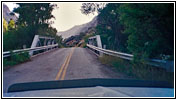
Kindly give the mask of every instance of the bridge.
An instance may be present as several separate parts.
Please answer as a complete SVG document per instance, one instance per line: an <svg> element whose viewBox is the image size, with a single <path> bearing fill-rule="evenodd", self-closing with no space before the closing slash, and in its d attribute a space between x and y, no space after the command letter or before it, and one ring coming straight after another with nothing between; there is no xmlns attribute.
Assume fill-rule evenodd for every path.
<svg viewBox="0 0 177 100"><path fill-rule="evenodd" d="M124 53L117 52L109 50L102 48L101 40L99 36L96 36L89 38L89 43L87 44L87 48L74 47L68 48L57 48L57 44L56 44L54 39L53 38L38 36L39 35L35 36L35 37L31 46L31 48L27 48L19 50L15 50L12 52L17 53L18 53L26 51L31 55L31 57L30 61L25 62L21 64L16 65L8 69L3 71L3 92L7 92L7 88L11 85L15 83L31 82L42 81L63 80L79 79L94 78L112 78L125 79L129 79L133 78L121 73L116 72L114 68L107 65L104 65L98 61L98 56L102 56L104 54L110 55L122 58L123 59L132 60L133 55ZM151 60L150 64L160 64L164 63L166 64L167 63L162 61L156 60ZM10 51L8 51L3 53L4 57L6 57L10 56ZM43 51L42 53L38 53L38 51Z"/></svg>

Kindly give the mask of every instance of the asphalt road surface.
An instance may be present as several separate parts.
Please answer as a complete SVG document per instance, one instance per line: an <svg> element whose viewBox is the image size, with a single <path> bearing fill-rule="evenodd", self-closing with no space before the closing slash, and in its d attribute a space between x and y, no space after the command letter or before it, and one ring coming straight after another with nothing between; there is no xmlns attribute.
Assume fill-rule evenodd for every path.
<svg viewBox="0 0 177 100"><path fill-rule="evenodd" d="M13 84L15 83L30 82L44 81L61 80L81 79L92 78L116 78L123 79L128 78L127 76L122 74L115 71L112 67L101 64L98 60L98 58L93 52L88 49L84 48L75 47L71 48L62 48L39 55L35 57L32 57L31 60L21 64L14 66L3 71L3 92L7 92L8 87Z"/></svg>

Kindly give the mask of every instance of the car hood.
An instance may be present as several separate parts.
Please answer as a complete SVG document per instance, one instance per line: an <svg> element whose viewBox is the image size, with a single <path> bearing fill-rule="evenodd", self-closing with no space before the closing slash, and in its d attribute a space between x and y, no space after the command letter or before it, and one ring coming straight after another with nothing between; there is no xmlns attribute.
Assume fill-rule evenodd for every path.
<svg viewBox="0 0 177 100"><path fill-rule="evenodd" d="M3 94L4 97L135 97L173 97L174 95L174 89L171 85L166 82L160 81L162 82L156 81L151 81L135 80L115 79L97 79L93 78L95 79L83 79L55 81L32 82L24 83L20 83L14 84L9 87L8 92Z"/></svg>

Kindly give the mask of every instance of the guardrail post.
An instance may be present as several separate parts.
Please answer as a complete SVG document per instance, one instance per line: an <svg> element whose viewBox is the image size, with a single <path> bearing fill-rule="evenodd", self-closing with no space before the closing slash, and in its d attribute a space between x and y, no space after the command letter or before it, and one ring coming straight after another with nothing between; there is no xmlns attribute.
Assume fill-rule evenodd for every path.
<svg viewBox="0 0 177 100"><path fill-rule="evenodd" d="M102 48L102 45L100 35L96 35L97 46L100 48Z"/></svg>
<svg viewBox="0 0 177 100"><path fill-rule="evenodd" d="M51 45L51 39L49 39L47 43L47 45ZM52 48L47 49L50 50Z"/></svg>
<svg viewBox="0 0 177 100"><path fill-rule="evenodd" d="M35 35L35 36L32 43L31 48L35 48L36 47L39 40L39 35ZM31 57L33 55L33 51L30 51L29 54Z"/></svg>
<svg viewBox="0 0 177 100"><path fill-rule="evenodd" d="M97 47L102 48L102 44L101 40L100 35L95 35L97 36L91 37L89 38L88 43L91 45L93 45ZM100 51L99 54L102 58L103 54L102 51L101 53Z"/></svg>
<svg viewBox="0 0 177 100"><path fill-rule="evenodd" d="M101 48L102 48L102 45L100 35L96 35L97 46ZM101 52L99 52L101 58L103 55L103 53Z"/></svg>
<svg viewBox="0 0 177 100"><path fill-rule="evenodd" d="M106 49L106 45L103 45L103 49Z"/></svg>
<svg viewBox="0 0 177 100"><path fill-rule="evenodd" d="M52 45L56 43L55 42L53 39L51 43ZM55 48L55 47L54 46L54 48ZM53 49L53 48L52 47L52 49Z"/></svg>
<svg viewBox="0 0 177 100"><path fill-rule="evenodd" d="M45 38L44 40L44 44L42 45L46 46L46 44L47 40Z"/></svg>

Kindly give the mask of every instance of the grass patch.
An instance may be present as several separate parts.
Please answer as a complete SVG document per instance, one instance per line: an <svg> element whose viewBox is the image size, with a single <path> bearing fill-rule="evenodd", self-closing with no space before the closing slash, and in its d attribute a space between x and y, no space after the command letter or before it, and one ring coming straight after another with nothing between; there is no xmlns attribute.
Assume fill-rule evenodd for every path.
<svg viewBox="0 0 177 100"><path fill-rule="evenodd" d="M16 53L11 53L11 56L3 59L3 67L6 68L8 66L13 66L20 63L24 62L30 59L29 53L27 52L22 52L24 53L14 54Z"/></svg>
<svg viewBox="0 0 177 100"><path fill-rule="evenodd" d="M143 80L147 80L162 81L168 81L172 86L174 83L174 73L172 72L167 72L165 69L159 68L149 65L141 63L136 64L130 61L121 59L121 58L105 55L104 56L99 58L99 59L101 62L101 63L109 65L114 67L118 70L117 71L124 73L129 76L134 77L137 79Z"/></svg>

